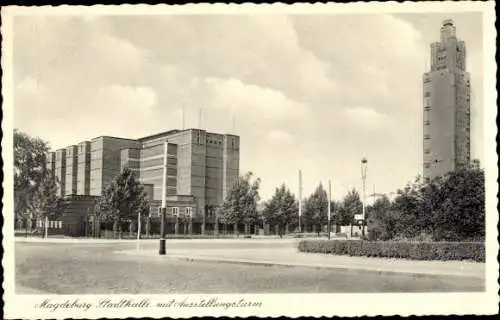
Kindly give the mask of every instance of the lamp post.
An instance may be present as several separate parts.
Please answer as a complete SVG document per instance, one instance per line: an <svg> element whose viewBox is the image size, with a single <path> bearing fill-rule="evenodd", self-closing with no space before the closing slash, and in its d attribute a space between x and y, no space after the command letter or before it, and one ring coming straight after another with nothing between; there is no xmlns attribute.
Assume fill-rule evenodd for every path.
<svg viewBox="0 0 500 320"><path fill-rule="evenodd" d="M163 174L162 197L162 203L161 208L159 208L160 215L161 219L161 231L160 240L159 255L165 255L166 253L165 226L166 213L167 205L167 164L168 166L167 157L168 153L167 152L168 142L164 142L164 153Z"/></svg>
<svg viewBox="0 0 500 320"><path fill-rule="evenodd" d="M362 236L364 239L365 233L365 212L366 192L366 182L367 164L367 160L366 158L362 158L361 163L361 171L363 186L363 194L362 213Z"/></svg>
<svg viewBox="0 0 500 320"><path fill-rule="evenodd" d="M48 215L45 216L44 225L44 238L47 239L48 237Z"/></svg>
<svg viewBox="0 0 500 320"><path fill-rule="evenodd" d="M140 242L141 224L141 215L140 210L138 210L137 221L138 219L137 230L137 243L136 248L138 252L140 247Z"/></svg>

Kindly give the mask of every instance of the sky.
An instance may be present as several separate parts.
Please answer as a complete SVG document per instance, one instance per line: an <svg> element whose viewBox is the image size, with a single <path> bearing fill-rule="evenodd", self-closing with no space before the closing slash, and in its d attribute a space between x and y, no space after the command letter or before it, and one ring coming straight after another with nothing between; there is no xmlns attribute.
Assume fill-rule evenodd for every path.
<svg viewBox="0 0 500 320"><path fill-rule="evenodd" d="M352 188L360 189L362 184L360 161L365 156L368 161L366 186L369 192L390 193L403 186L421 172L422 92L422 75L429 67L430 43L439 40L440 21L450 17L456 24L458 37L467 43L467 68L471 75L471 155L483 161L483 107L482 14L456 13L374 15L263 15L109 15L105 16L61 15L54 16L34 15L15 16L13 43L14 127L48 141L54 150L102 135L136 138L182 127L182 110L185 109L185 128L199 127L199 111L202 107L201 128L213 132L238 134L241 140L240 172L253 171L261 180L261 198L268 199L279 184L286 183L294 194L298 194L298 169L302 170L304 197L311 193L321 181L325 187L331 179L333 199L340 199Z"/></svg>

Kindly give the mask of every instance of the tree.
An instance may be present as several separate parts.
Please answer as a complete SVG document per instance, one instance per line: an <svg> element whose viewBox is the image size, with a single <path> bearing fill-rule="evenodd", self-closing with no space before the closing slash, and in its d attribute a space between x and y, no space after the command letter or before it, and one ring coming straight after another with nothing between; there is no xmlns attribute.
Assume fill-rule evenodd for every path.
<svg viewBox="0 0 500 320"><path fill-rule="evenodd" d="M484 171L477 166L471 166L425 182L419 177L412 183L408 184L404 189L399 190L393 203L389 205L386 199L381 199L370 209L369 230L370 238L385 240L398 238L403 239L416 239L423 240L430 239L438 241L444 240L449 241L478 240L484 239L485 231L485 190Z"/></svg>
<svg viewBox="0 0 500 320"><path fill-rule="evenodd" d="M36 218L44 221L46 217L50 220L56 220L63 214L65 206L64 200L60 197L57 196L57 184L54 177L46 171L41 181L34 193L31 204L32 210Z"/></svg>
<svg viewBox="0 0 500 320"><path fill-rule="evenodd" d="M466 169L460 170L448 174L442 183L439 193L434 195L440 200L440 204L434 215L434 225L436 230L434 234L435 240L459 241L468 240L484 240L485 232L485 180L484 171L478 167L474 167Z"/></svg>
<svg viewBox="0 0 500 320"><path fill-rule="evenodd" d="M280 236L282 235L284 230L285 226L296 222L298 218L298 203L294 196L286 186L283 184L278 188L276 188L273 196L265 205L264 209L263 214L265 218L268 222L278 226Z"/></svg>
<svg viewBox="0 0 500 320"><path fill-rule="evenodd" d="M340 232L340 224L338 224L338 217L340 213L341 207L341 203L338 201L332 200L330 203L331 220L330 222L331 224L335 224L336 230L334 230L330 229L330 232Z"/></svg>
<svg viewBox="0 0 500 320"><path fill-rule="evenodd" d="M260 178L257 178L252 182L253 172L249 172L243 176L239 177L230 190L221 208L221 222L227 224L234 224L237 232L237 227L239 223L251 224L255 224L258 220L257 204L260 199L259 192L260 182Z"/></svg>
<svg viewBox="0 0 500 320"><path fill-rule="evenodd" d="M344 198L338 211L337 220L337 224L344 226L353 224L355 221L355 215L362 213L363 204L361 200L358 192L353 188Z"/></svg>
<svg viewBox="0 0 500 320"><path fill-rule="evenodd" d="M392 205L388 197L384 195L376 200L372 206L367 207L367 223L369 232L368 235L370 240L387 240L392 239L397 231L394 224L397 223L396 212L391 209Z"/></svg>
<svg viewBox="0 0 500 320"><path fill-rule="evenodd" d="M28 214L33 213L31 206L36 192L46 174L46 155L49 149L48 143L37 137L32 137L27 134L22 132L14 128L14 209L16 218L26 218Z"/></svg>
<svg viewBox="0 0 500 320"><path fill-rule="evenodd" d="M321 182L310 197L306 199L305 204L304 216L306 221L314 226L314 228L317 228L318 236L321 231L321 226L327 221L327 217L328 205L329 205L327 193L323 187Z"/></svg>
<svg viewBox="0 0 500 320"><path fill-rule="evenodd" d="M132 223L139 212L141 216L147 215L149 211L149 204L146 193L143 187L135 177L133 173L129 168L125 168L122 172L115 177L104 189L100 198L99 198L97 207L103 221L113 221L113 230L116 232L119 227L119 223L126 221Z"/></svg>

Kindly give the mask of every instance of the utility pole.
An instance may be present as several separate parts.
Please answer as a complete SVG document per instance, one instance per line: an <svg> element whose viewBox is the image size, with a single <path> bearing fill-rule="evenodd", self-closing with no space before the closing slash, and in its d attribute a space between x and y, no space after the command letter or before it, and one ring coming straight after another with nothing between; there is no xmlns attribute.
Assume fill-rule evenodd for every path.
<svg viewBox="0 0 500 320"><path fill-rule="evenodd" d="M328 224L327 226L328 238L330 241L331 235L331 181L329 179L329 185L328 202Z"/></svg>
<svg viewBox="0 0 500 320"><path fill-rule="evenodd" d="M363 184L363 197L362 216L362 236L364 239L365 233L365 217L366 197L366 182L367 164L367 160L368 159L364 158L361 161L361 172Z"/></svg>
<svg viewBox="0 0 500 320"><path fill-rule="evenodd" d="M299 193L299 215L298 219L299 225L299 233L301 233L301 224L302 206L302 174L300 169L299 172Z"/></svg>
<svg viewBox="0 0 500 320"><path fill-rule="evenodd" d="M164 152L163 171L162 200L162 204L160 209L161 223L161 229L160 242L159 255L166 255L166 246L165 233L166 225L165 227L166 220L167 198L167 167L168 163L167 159L168 153L167 151L168 147L168 140L164 144Z"/></svg>

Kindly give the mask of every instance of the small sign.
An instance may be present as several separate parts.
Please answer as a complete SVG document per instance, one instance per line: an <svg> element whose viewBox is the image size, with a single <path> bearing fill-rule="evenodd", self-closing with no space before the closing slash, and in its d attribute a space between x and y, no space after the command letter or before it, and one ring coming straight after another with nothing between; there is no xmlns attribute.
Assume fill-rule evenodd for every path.
<svg viewBox="0 0 500 320"><path fill-rule="evenodd" d="M356 214L355 216L355 220L363 220L363 215L361 214Z"/></svg>

